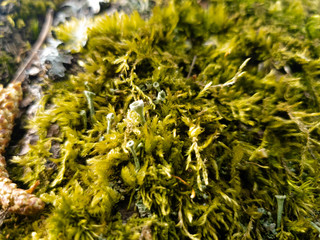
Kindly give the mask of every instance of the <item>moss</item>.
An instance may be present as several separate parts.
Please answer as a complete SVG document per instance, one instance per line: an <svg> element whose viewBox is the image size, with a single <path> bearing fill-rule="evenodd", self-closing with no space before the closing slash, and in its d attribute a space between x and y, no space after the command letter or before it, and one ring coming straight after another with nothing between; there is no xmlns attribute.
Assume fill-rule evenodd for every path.
<svg viewBox="0 0 320 240"><path fill-rule="evenodd" d="M20 179L29 185L40 178L41 184L37 192L48 205L43 217L28 227L21 237L41 239L137 239L148 236L157 239L316 239L319 233L315 227L319 222L319 87L319 42L316 38L316 28L310 30L309 14L318 14L310 1L212 1L207 8L188 0L182 1L164 1L153 9L150 18L144 19L136 11L129 15L119 13L96 16L87 31L87 44L78 51L82 59L84 72L71 76L67 80L52 83L41 103L36 117L29 122L29 127L37 129L40 138L27 155L15 158L14 162L25 168L25 173ZM276 229L277 215L276 195L286 195L280 227ZM59 125L59 135L54 137L46 136L51 124ZM133 110L131 103L143 100L143 115ZM58 157L51 156L49 150L55 142L59 143L60 152ZM91 91L94 111L90 111L84 91ZM114 118L110 126L105 116L114 113ZM157 102L157 96L163 90L166 98ZM57 169L49 168L47 162L53 162ZM9 225L4 227L5 233L12 232ZM135 142L130 149L126 148L129 141ZM59 36L64 40L63 33L58 27ZM82 118L87 116L86 127ZM72 34L67 33L67 42Z"/></svg>

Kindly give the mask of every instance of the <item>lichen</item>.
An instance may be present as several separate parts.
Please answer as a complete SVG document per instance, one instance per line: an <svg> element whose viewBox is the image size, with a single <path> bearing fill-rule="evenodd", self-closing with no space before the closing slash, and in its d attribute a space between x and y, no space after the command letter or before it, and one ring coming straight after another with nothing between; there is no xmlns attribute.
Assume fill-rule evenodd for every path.
<svg viewBox="0 0 320 240"><path fill-rule="evenodd" d="M112 15L95 16L87 33L87 44L78 51L83 71L63 81L51 82L39 106L37 116L29 121L29 127L37 130L40 139L25 156L14 157L13 161L25 170L20 180L29 185L40 178L37 194L48 204L43 217L29 224L25 231L13 231L9 221L0 236L10 235L28 239L177 239L316 239L319 233L315 227L319 221L319 146L320 124L319 85L320 50L316 26L310 27L318 18L310 16L319 13L313 1L209 1L202 4L192 0L158 1L149 18L141 17L137 11L129 15L117 12ZM277 218L277 195L286 195L280 227L275 229ZM143 102L143 112L139 115L129 106L136 101ZM59 126L59 136L48 136L48 129L53 123ZM90 111L84 91L95 93L91 97L94 112ZM52 157L50 147L59 142L59 156ZM105 117L111 113L115 114L111 126ZM165 93L163 102L157 100L160 91ZM134 144L133 149L126 148L131 140Z"/></svg>

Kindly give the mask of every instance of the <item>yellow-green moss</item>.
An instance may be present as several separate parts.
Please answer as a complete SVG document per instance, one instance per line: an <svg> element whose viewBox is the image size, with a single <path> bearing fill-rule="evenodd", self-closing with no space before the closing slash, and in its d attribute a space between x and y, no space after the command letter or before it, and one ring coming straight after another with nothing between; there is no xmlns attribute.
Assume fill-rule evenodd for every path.
<svg viewBox="0 0 320 240"><path fill-rule="evenodd" d="M88 43L79 50L84 71L61 82L52 83L41 103L36 117L30 121L29 126L38 130L39 141L26 156L14 158L14 162L25 168L25 174L20 178L29 185L40 178L41 184L37 192L48 205L42 218L29 227L22 237L40 239L137 239L151 231L152 239L316 239L319 234L314 226L319 225L319 119L319 54L319 42L314 33L308 35L306 29L310 14L317 14L312 1L211 1L208 7L201 6L195 1L167 1L154 8L149 19L144 20L136 11L129 16L122 13L94 17L87 33ZM281 227L275 228L277 208L275 195L286 195ZM130 105L136 100L143 100L145 124ZM84 90L96 94L92 97L95 116L91 118ZM59 125L59 135L51 138L46 135L51 124ZM52 158L49 150L56 141L60 148L59 157ZM165 99L157 102L158 90L152 85L159 82L159 88L165 92ZM112 112L115 117L107 134L108 123L106 116ZM131 139L134 143L134 153L126 146ZM83 109L87 115L87 125L85 129L83 118ZM141 167L135 167L135 154ZM6 227L3 236L11 230ZM62 30L58 35L64 39Z"/></svg>

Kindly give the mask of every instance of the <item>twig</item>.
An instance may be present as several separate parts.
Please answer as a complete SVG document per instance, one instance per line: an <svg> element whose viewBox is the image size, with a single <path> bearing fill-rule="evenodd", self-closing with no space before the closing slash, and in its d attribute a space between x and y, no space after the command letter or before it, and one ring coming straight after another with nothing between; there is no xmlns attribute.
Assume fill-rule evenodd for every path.
<svg viewBox="0 0 320 240"><path fill-rule="evenodd" d="M13 83L17 82L21 82L24 80L25 76L25 72L26 70L30 65L44 41L51 27L53 18L53 10L51 9L47 12L45 20L39 36L36 42L33 46L27 59L21 64L16 72L14 77L12 81Z"/></svg>

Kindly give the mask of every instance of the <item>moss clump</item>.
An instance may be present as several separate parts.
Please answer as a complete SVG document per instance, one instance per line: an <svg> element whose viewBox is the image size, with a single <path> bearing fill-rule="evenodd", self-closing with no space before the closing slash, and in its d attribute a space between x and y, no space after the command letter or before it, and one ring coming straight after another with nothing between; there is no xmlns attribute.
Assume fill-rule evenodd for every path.
<svg viewBox="0 0 320 240"><path fill-rule="evenodd" d="M29 225L20 223L27 230L20 236L38 239L252 239L317 239L319 219L319 171L320 143L319 82L320 52L316 26L310 27L315 20L310 16L318 13L311 1L212 1L206 6L188 0L159 2L149 18L144 20L136 11L129 15L118 13L94 17L87 31L87 44L80 49L82 72L49 86L47 93L40 104L37 116L30 121L30 127L38 130L39 140L25 156L13 159L26 170L20 179L29 184L40 179L41 184L37 192L48 205L42 219ZM276 228L277 216L277 195L286 195L280 227ZM63 35L63 25L58 30L60 39L70 41L70 33ZM53 124L59 127L59 133L53 136L47 132ZM9 222L0 235L14 234ZM106 117L111 112L114 117L111 123ZM92 93L90 103L84 91ZM139 112L132 103L144 108ZM58 144L58 154L51 153Z"/></svg>

